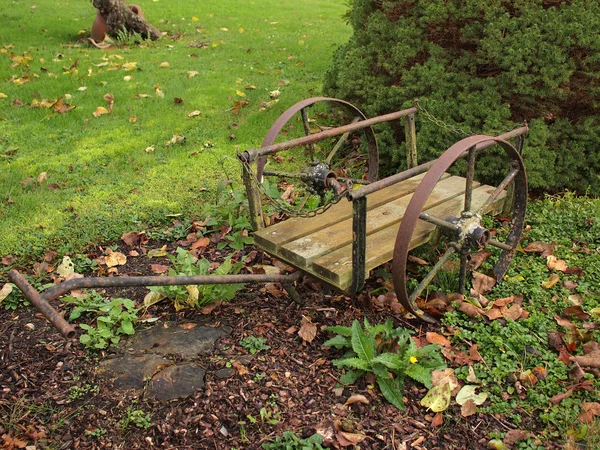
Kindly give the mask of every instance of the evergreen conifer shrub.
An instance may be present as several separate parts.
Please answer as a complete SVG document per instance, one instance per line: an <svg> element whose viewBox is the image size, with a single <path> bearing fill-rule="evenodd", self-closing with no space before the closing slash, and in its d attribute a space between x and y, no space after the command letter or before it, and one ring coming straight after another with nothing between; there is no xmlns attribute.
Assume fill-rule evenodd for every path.
<svg viewBox="0 0 600 450"><path fill-rule="evenodd" d="M348 17L354 31L350 41L336 51L333 63L325 78L324 93L354 102L370 117L411 106L413 99L418 98L421 105L445 122L473 133L497 134L512 129L526 121L531 129L524 153L531 188L567 188L597 192L600 186L600 1L586 0L353 0ZM418 146L420 162L436 158L461 137L447 132L418 114ZM380 132L380 149L384 171L391 173L405 168L404 137L402 124L391 124ZM492 182L506 173L506 166L490 157L478 166L479 177Z"/></svg>

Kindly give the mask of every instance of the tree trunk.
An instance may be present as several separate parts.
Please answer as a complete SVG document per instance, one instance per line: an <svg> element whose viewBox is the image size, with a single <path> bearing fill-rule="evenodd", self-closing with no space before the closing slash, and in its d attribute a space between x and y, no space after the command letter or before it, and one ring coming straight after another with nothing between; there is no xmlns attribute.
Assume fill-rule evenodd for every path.
<svg viewBox="0 0 600 450"><path fill-rule="evenodd" d="M116 39L118 33L124 30L141 34L143 37L155 40L161 37L161 31L147 22L143 17L136 14L128 7L124 0L92 0L94 6L99 12L106 22L106 34Z"/></svg>

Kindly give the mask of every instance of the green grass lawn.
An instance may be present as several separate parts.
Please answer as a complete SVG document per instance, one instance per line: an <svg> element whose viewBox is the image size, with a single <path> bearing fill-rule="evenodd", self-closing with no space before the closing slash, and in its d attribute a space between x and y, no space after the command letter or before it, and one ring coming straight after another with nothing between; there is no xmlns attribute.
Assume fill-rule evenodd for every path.
<svg viewBox="0 0 600 450"><path fill-rule="evenodd" d="M243 8L235 1L178 2L140 0L145 17L169 35L157 42L108 50L98 50L85 41L96 12L89 2L42 0L35 2L13 1L0 4L0 96L0 256L35 254L48 246L60 252L81 250L86 244L117 238L123 232L164 222L170 214L196 215L218 181L226 176L219 162L223 160L228 176L237 176L236 150L257 146L280 113L295 102L320 93L321 80L336 46L345 42L351 31L341 18L345 10L342 1L314 0L299 2L267 0L245 3ZM60 114L51 108L30 108L31 102L60 99L76 108ZM115 96L112 113L94 117L97 107L110 108L104 97L107 93ZM279 101L261 112L261 104L270 101L269 92L280 89ZM164 147L173 135L185 136L185 143ZM231 108L242 99L250 102L235 115ZM48 179L36 181L44 171ZM200 111L200 115L187 117L193 111Z"/></svg>

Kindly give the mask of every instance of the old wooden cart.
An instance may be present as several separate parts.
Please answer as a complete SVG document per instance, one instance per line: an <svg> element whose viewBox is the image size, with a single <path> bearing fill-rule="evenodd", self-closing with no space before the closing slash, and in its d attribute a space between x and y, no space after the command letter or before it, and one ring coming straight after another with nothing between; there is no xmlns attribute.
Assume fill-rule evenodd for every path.
<svg viewBox="0 0 600 450"><path fill-rule="evenodd" d="M417 161L415 117L420 108L414 107L369 119L359 109L342 100L319 97L302 101L285 111L270 129L261 147L238 154L246 187L256 246L299 270L294 273L281 275L259 274L192 276L89 277L60 283L39 294L18 271L11 270L9 277L32 303L67 337L73 336L75 330L47 303L75 289L106 287L281 282L293 298L298 295L293 286L301 272L314 276L337 290L351 294L360 293L370 270L393 259L392 276L398 300L410 312L427 321L433 320L417 308L415 301L453 257L458 263L459 292L463 292L466 287L470 252L490 246L497 248L493 274L498 281L504 277L519 243L524 223L527 195L527 181L521 153L527 127L521 127L498 136L475 135L466 137L450 147L435 160L418 165ZM378 180L379 156L373 125L385 123L393 133L404 132L408 169L400 173ZM507 174L495 187L476 182L476 160L488 149L504 159ZM409 251L435 238L437 261L430 264L428 272L409 284L408 269ZM262 204L266 200L290 219L266 227ZM502 213L505 231L496 235L487 228L484 216ZM286 201L275 194L274 187L284 179L294 180L284 184ZM268 170L272 165L283 170ZM345 120L345 125L334 124Z"/></svg>

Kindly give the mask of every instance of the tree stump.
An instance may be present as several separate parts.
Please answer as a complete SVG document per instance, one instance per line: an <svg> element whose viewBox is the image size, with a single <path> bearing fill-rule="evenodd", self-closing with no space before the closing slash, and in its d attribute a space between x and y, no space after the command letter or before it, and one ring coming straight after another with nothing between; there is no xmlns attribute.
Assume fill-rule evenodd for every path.
<svg viewBox="0 0 600 450"><path fill-rule="evenodd" d="M125 31L138 33L145 38L156 40L161 36L161 32L157 28L150 24L140 15L126 4L124 0L92 0L93 5L98 11L106 23L106 34L111 37L116 38L119 32Z"/></svg>

